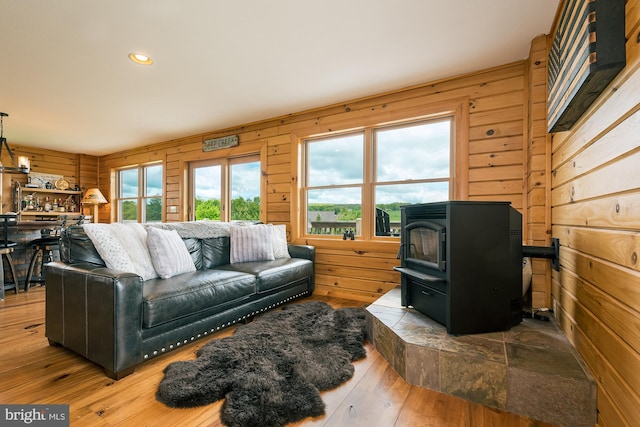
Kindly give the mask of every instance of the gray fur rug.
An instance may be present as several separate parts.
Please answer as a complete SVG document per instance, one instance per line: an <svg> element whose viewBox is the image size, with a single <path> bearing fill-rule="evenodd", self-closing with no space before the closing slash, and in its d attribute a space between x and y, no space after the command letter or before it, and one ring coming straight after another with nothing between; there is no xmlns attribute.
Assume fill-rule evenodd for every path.
<svg viewBox="0 0 640 427"><path fill-rule="evenodd" d="M168 406L185 408L205 405L225 398L221 413L221 421L229 426L280 426L311 416L324 415L324 404L318 392L334 388L352 377L354 370L352 362L367 356L363 344L366 335L365 310L361 308L334 309L324 302L309 302L288 305L257 317L252 323L239 326L233 336L214 340L199 349L196 360L170 363L165 369L165 376L159 386L156 397Z"/></svg>

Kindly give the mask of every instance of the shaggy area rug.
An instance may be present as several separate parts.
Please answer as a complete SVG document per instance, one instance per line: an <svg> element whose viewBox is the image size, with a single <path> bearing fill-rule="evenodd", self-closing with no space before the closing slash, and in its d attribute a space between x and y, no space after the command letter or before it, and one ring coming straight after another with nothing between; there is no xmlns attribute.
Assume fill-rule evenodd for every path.
<svg viewBox="0 0 640 427"><path fill-rule="evenodd" d="M170 407L194 407L208 404L224 398L221 414L221 421L229 426L280 426L311 416L324 415L324 404L318 392L336 387L352 377L354 370L351 362L366 357L363 345L366 334L364 308L347 308L335 310L324 302L310 302L289 305L259 316L251 323L239 326L233 336L212 341L200 349L195 360L170 363L165 369L165 376L159 386L156 398Z"/></svg>

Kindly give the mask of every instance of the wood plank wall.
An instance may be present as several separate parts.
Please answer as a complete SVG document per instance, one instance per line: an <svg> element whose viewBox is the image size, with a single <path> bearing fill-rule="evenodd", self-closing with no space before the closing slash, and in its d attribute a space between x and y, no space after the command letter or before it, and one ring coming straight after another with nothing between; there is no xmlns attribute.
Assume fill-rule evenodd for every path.
<svg viewBox="0 0 640 427"><path fill-rule="evenodd" d="M523 158L525 123L525 62L521 61L467 75L416 86L406 89L254 123L192 136L101 157L99 179L101 189L110 201L114 169L154 161L165 161L166 205L165 221L179 221L187 219L187 175L189 163L221 156L232 156L249 152L262 153L265 184L263 221L287 225L290 240L299 241L292 201L296 195L297 176L291 165L296 163L297 138L311 134L343 129L432 113L442 106L458 103L463 110L456 149L464 158L459 161L465 168L456 172L458 197L473 200L508 200L519 210L525 209ZM314 239L311 243L317 247L316 293L372 301L400 283L400 276L391 269L398 263L396 256L399 243L357 242ZM237 147L208 153L202 152L202 139L238 134L240 143ZM101 211L101 222L109 210L106 205Z"/></svg>
<svg viewBox="0 0 640 427"><path fill-rule="evenodd" d="M71 188L80 183L79 178L79 162L78 155L73 153L69 153L52 150L22 146L11 146L15 156L26 156L30 159L31 165L31 171L41 173L62 175L69 183ZM23 184L27 184L27 175L15 174L10 175L14 181L17 180ZM96 165L98 159L95 157Z"/></svg>
<svg viewBox="0 0 640 427"><path fill-rule="evenodd" d="M554 236L561 241L561 272L552 272L550 282L543 278L548 274L547 262L534 263L533 307L545 307L552 301L558 321L576 347L598 383L599 425L606 427L640 425L640 252L640 97L640 0L626 1L627 67L571 131L547 136L542 119L546 91L546 55L542 49L546 36L532 41L530 60L338 105L165 142L97 158L89 156L15 146L16 155L29 155L33 171L62 174L74 186L77 182L84 189L98 185L111 201L112 169L156 161L165 163L165 206L176 206L177 212L165 212L165 221L186 220L186 169L190 161L260 151L266 160L262 171L266 181L264 221L287 224L290 233L295 214L291 206L295 185L291 165L295 158L291 141L294 130L338 121L336 117L346 118L343 125L356 123L364 117L376 120L393 108L413 103L416 111L450 99L468 98L468 116L465 145L468 153L467 198L473 200L509 200L524 213L527 243L548 244L548 223ZM317 293L371 301L400 281L393 271L397 246L391 245L317 241ZM240 147L213 153L201 152L202 139L239 133ZM100 221L111 222L110 205L101 207ZM3 196L3 212L7 210Z"/></svg>
<svg viewBox="0 0 640 427"><path fill-rule="evenodd" d="M526 241L527 245L546 246L550 245L551 229L550 190L551 140L547 130L546 102L547 98L547 36L542 35L532 41L528 63L528 104L529 113L527 118L528 136L525 149L526 157L525 163L527 207L525 218ZM550 286L551 280L551 269L549 260L532 258L531 262L532 266L531 303L533 308L551 308Z"/></svg>
<svg viewBox="0 0 640 427"><path fill-rule="evenodd" d="M98 157L58 151L54 150L16 145L10 145L15 157L26 156L30 159L31 167L31 171L40 173L62 175L69 183L71 188L74 188L76 184L80 186L83 191L89 188L97 186ZM14 211L11 195L13 182L17 180L24 186L28 180L27 175L21 174L4 174L2 182L2 212Z"/></svg>
<svg viewBox="0 0 640 427"><path fill-rule="evenodd" d="M584 359L598 384L599 426L640 426L640 265L638 258L640 249L640 0L628 0L626 6L627 66L616 79L570 131L554 134L552 144L552 235L560 239L561 271L552 274L552 295L556 305L555 312L560 324Z"/></svg>
<svg viewBox="0 0 640 427"><path fill-rule="evenodd" d="M460 79L459 83L463 83L470 99L469 130L469 177L468 200L487 200L510 201L515 208L523 212L526 201L523 195L523 152L524 128L526 114L524 97L525 81L525 62L497 71L484 76L481 72L466 79ZM483 81L483 77L493 82Z"/></svg>

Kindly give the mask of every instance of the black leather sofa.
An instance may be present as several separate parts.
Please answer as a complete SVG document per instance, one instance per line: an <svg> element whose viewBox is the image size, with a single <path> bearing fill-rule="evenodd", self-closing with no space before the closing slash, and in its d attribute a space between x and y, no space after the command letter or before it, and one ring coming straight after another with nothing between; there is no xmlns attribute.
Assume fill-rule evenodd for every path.
<svg viewBox="0 0 640 427"><path fill-rule="evenodd" d="M289 301L312 294L314 287L314 247L303 245L287 245L291 258L229 264L229 236L206 238L182 237L198 270L166 279L155 278L144 281L136 274L107 268L82 226L71 226L62 233L60 243L60 261L47 264L45 268L46 292L46 335L51 345L62 346L79 354L103 367L107 376L117 380L132 373L137 365L177 348Z"/></svg>

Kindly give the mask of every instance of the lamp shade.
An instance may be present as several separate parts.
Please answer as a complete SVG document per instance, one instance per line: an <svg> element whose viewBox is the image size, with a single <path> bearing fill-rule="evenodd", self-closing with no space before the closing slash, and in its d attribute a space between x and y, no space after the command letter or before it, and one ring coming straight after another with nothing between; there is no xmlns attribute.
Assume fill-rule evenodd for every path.
<svg viewBox="0 0 640 427"><path fill-rule="evenodd" d="M105 204L109 202L107 200L98 188L89 188L85 193L80 203L83 204L94 205Z"/></svg>

